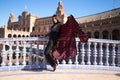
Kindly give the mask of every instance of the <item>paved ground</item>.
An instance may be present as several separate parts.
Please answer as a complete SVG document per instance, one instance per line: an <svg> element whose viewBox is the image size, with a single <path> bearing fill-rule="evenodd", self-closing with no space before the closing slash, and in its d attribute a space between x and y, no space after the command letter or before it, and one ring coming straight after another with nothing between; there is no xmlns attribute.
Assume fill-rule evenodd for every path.
<svg viewBox="0 0 120 80"><path fill-rule="evenodd" d="M54 72L53 72L49 70L34 70L18 71L12 71L4 72L0 72L0 80L120 80L120 72L115 71L111 71L95 70L88 70L72 69L58 69Z"/></svg>

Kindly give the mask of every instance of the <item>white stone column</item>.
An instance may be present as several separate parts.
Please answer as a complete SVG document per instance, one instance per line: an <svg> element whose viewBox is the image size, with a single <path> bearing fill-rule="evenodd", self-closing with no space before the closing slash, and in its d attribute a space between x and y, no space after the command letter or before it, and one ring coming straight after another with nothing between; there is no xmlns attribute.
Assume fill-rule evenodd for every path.
<svg viewBox="0 0 120 80"><path fill-rule="evenodd" d="M118 46L117 57L118 62L117 66L119 66L120 68L120 43Z"/></svg>
<svg viewBox="0 0 120 80"><path fill-rule="evenodd" d="M76 44L77 52L75 64L78 65L79 64L78 59L79 51L78 44L79 42L77 40Z"/></svg>
<svg viewBox="0 0 120 80"><path fill-rule="evenodd" d="M84 47L85 43L80 43L82 44L81 55L82 59L81 64L84 65L86 63L84 61L85 51Z"/></svg>
<svg viewBox="0 0 120 80"><path fill-rule="evenodd" d="M91 47L91 42L88 42L88 46L87 53L88 60L87 61L87 65L90 65L91 64L90 60L91 52L90 45Z"/></svg>
<svg viewBox="0 0 120 80"><path fill-rule="evenodd" d="M23 44L23 63L22 63L25 67L26 63L26 41L24 41Z"/></svg>
<svg viewBox="0 0 120 80"><path fill-rule="evenodd" d="M12 45L13 45L11 41L9 43L9 53L8 54L9 58L8 65L11 66L12 66L12 53L13 55Z"/></svg>
<svg viewBox="0 0 120 80"><path fill-rule="evenodd" d="M96 65L97 65L97 60L96 62L97 54L97 48L96 50L97 43L95 41L94 46L94 50L93 57L94 55L94 60L93 64Z"/></svg>
<svg viewBox="0 0 120 80"><path fill-rule="evenodd" d="M5 49L6 42L4 42L6 41L2 42L3 46L2 53L1 51L2 61L1 66L4 67L5 65L5 60L6 48Z"/></svg>
<svg viewBox="0 0 120 80"><path fill-rule="evenodd" d="M33 52L32 45L32 41L30 41L30 47L29 52L30 50L29 58L30 56L29 65L32 65L32 56Z"/></svg>
<svg viewBox="0 0 120 80"><path fill-rule="evenodd" d="M110 65L115 66L115 54L116 56L115 52L115 48L116 44L112 44L113 48L112 53L112 64Z"/></svg>
<svg viewBox="0 0 120 80"><path fill-rule="evenodd" d="M100 60L99 65L103 65L102 59L103 57L103 48L102 50L103 43L100 43L100 48L99 52Z"/></svg>
<svg viewBox="0 0 120 80"><path fill-rule="evenodd" d="M106 46L105 56L106 60L105 65L108 66L109 66L109 61L108 63L109 57L109 43L107 43Z"/></svg>
<svg viewBox="0 0 120 80"><path fill-rule="evenodd" d="M15 63L17 67L19 64L19 58L18 60L20 50L19 49L19 41L17 41L16 44L16 63Z"/></svg>
<svg viewBox="0 0 120 80"><path fill-rule="evenodd" d="M37 42L36 54L36 65L39 65L38 59L39 55L39 42L37 40L36 44Z"/></svg>

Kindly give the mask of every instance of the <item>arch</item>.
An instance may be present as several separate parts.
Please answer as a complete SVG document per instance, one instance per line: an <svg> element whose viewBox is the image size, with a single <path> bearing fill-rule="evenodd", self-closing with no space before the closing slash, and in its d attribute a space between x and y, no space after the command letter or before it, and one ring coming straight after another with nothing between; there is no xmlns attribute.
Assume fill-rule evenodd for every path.
<svg viewBox="0 0 120 80"><path fill-rule="evenodd" d="M120 31L118 29L114 29L112 32L112 39L115 40L120 40Z"/></svg>
<svg viewBox="0 0 120 80"><path fill-rule="evenodd" d="M94 38L99 38L99 33L100 32L96 31L94 33Z"/></svg>
<svg viewBox="0 0 120 80"><path fill-rule="evenodd" d="M25 37L30 37L28 35Z"/></svg>
<svg viewBox="0 0 120 80"><path fill-rule="evenodd" d="M91 38L91 32L87 32L88 37Z"/></svg>
<svg viewBox="0 0 120 80"><path fill-rule="evenodd" d="M8 38L11 38L13 36L10 34L8 34Z"/></svg>
<svg viewBox="0 0 120 80"><path fill-rule="evenodd" d="M18 35L14 34L13 37L16 38L17 36Z"/></svg>
<svg viewBox="0 0 120 80"><path fill-rule="evenodd" d="M19 37L21 37L20 33L18 36Z"/></svg>
<svg viewBox="0 0 120 80"><path fill-rule="evenodd" d="M103 37L103 39L108 39L108 34L110 33L106 30L105 29L102 33Z"/></svg>
<svg viewBox="0 0 120 80"><path fill-rule="evenodd" d="M25 35L22 35L22 37L25 37Z"/></svg>

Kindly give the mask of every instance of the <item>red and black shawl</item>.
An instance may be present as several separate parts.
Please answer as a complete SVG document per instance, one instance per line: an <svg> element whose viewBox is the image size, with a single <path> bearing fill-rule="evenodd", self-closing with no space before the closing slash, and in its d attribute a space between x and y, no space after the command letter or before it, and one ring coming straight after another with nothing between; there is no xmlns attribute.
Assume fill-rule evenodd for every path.
<svg viewBox="0 0 120 80"><path fill-rule="evenodd" d="M71 15L70 17L69 15L67 22L61 26L60 32L60 36L59 34L57 45L53 48L52 53L52 54L54 57L55 58L60 60L72 58L77 54L76 43L75 39L76 35L75 37L76 33L80 39L80 40L82 43L86 43L88 40L88 36L84 34L80 28L78 23L76 22L75 18Z"/></svg>

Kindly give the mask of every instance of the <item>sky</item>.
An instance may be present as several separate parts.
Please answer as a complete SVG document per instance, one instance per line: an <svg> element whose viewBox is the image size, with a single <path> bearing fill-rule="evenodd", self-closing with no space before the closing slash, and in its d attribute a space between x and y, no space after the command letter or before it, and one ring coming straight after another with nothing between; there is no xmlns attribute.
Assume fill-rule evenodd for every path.
<svg viewBox="0 0 120 80"><path fill-rule="evenodd" d="M55 14L58 4L59 1L62 1L63 3L64 10L67 15L73 14L72 15L76 18L86 16L99 13L106 11L111 10L115 8L120 8L120 0L0 0L0 26L7 25L7 21L8 23L9 16L11 12L14 13L15 20L18 21L18 16L22 14L22 13L25 9L25 5L29 14L30 13L31 13L39 17L40 18L44 17L51 16L54 14Z"/></svg>

